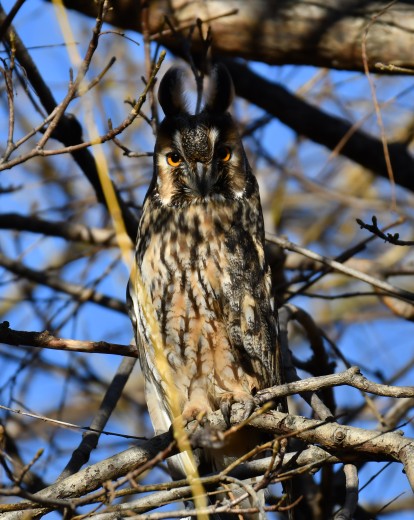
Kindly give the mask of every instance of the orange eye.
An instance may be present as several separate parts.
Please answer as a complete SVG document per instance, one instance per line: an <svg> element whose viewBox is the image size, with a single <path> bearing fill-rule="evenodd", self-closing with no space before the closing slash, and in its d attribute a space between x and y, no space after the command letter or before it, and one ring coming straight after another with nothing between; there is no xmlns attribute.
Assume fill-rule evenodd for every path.
<svg viewBox="0 0 414 520"><path fill-rule="evenodd" d="M231 149L229 147L225 146L221 147L220 147L217 154L219 159L223 162L227 162L231 159L232 155Z"/></svg>
<svg viewBox="0 0 414 520"><path fill-rule="evenodd" d="M171 152L166 155L167 162L170 166L175 167L179 166L182 161L182 159L180 155L178 153L174 152Z"/></svg>

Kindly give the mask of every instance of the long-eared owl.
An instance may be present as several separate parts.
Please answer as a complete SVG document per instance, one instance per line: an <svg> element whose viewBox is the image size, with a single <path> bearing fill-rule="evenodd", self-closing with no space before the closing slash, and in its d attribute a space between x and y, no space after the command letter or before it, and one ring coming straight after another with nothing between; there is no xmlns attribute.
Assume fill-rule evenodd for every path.
<svg viewBox="0 0 414 520"><path fill-rule="evenodd" d="M154 174L144 204L139 226L136 248L136 272L129 284L128 301L144 376L149 410L156 434L168 430L173 419L165 388L171 384L184 420L188 421L202 414L220 409L228 422L233 402L243 402L247 416L252 412L255 391L277 384L276 355L276 325L271 300L270 274L264 253L264 226L257 182L251 170L234 121L228 111L233 95L233 84L225 66L216 66L212 72L204 108L193 116L185 106L183 69L171 68L160 83L158 98L165 115L157 133L154 157ZM148 315L141 297L133 288L137 286L134 276L139 277L157 323L161 345L154 345ZM172 379L164 382L161 370L156 361L156 349L162 348Z"/></svg>

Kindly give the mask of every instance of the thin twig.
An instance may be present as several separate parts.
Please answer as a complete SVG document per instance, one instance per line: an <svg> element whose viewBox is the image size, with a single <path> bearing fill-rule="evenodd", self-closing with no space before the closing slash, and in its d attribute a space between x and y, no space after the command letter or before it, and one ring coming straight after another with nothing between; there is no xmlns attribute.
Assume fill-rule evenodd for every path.
<svg viewBox="0 0 414 520"><path fill-rule="evenodd" d="M378 223L377 218L374 214L372 217L372 224L368 224L364 223L361 219L356 219L356 221L362 229L365 229L369 231L374 235L378 237L383 239L384 241L394 245L401 246L414 246L414 241L404 241L399 239L399 233L395 233L393 234L389 233L385 233L378 228Z"/></svg>
<svg viewBox="0 0 414 520"><path fill-rule="evenodd" d="M109 70L112 67L116 60L116 57L111 57L108 63L100 73L92 80L85 86L83 87L81 92L76 93L73 98L79 97L83 95L87 92L91 90L101 81L104 76Z"/></svg>
<svg viewBox="0 0 414 520"><path fill-rule="evenodd" d="M283 248L295 252L312 259L348 276L358 279L374 286L397 298L399 298L410 303L414 302L414 293L398 288L387 282L382 281L367 274L353 268L349 267L327 257L318 254L310 250L289 241L289 240L266 233L266 240L277 244Z"/></svg>
<svg viewBox="0 0 414 520"><path fill-rule="evenodd" d="M376 238L372 235L344 251L333 259L333 260L342 264L365 249L368 244ZM333 271L333 269L329 267L323 267L312 273L305 279L305 283L300 287L290 296L286 299L288 300L292 298L296 295L301 294L327 274ZM382 231L386 231L386 230L401 224L404 222L404 218L400 218L384 227ZM290 283L294 283L292 280Z"/></svg>
<svg viewBox="0 0 414 520"><path fill-rule="evenodd" d="M54 425L58 427L70 430L77 431L83 431L95 433L100 435L104 435L118 437L125 439L146 440L146 437L129 435L105 430L101 430L95 429L91 427L78 425L73 423L68 422L55 419L45 416L5 406L6 405L0 405L0 409L19 415L46 422Z"/></svg>
<svg viewBox="0 0 414 520"><path fill-rule="evenodd" d="M81 442L72 454L71 458L59 477L59 479L63 479L77 472L84 464L88 462L91 451L97 447L99 438L107 423L117 403L121 396L122 392L135 365L137 359L132 359L124 358L117 370L106 392L102 402L90 426L90 430L84 435Z"/></svg>

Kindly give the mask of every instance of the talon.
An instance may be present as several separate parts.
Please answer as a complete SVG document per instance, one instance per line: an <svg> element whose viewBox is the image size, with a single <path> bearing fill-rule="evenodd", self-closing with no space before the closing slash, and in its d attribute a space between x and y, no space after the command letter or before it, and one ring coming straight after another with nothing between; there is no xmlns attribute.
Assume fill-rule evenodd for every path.
<svg viewBox="0 0 414 520"><path fill-rule="evenodd" d="M227 426L229 429L231 426L231 420L230 422L231 414L231 401L228 399L223 399L220 404L220 409Z"/></svg>
<svg viewBox="0 0 414 520"><path fill-rule="evenodd" d="M244 404L243 421L248 419L251 415L253 412L255 408L255 403L253 399L251 398L249 399L244 401Z"/></svg>

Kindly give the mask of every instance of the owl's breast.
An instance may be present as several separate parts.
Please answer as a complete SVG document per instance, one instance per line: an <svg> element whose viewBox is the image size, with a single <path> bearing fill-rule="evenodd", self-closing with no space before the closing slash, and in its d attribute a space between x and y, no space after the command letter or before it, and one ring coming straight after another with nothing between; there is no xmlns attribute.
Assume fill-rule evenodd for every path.
<svg viewBox="0 0 414 520"><path fill-rule="evenodd" d="M228 334L226 321L222 311L223 288L230 283L224 236L223 225L220 234L215 230L214 217L207 212L200 213L188 207L186 212L177 212L166 221L162 230L145 234L145 226L141 226L142 235L138 241L138 269L143 283L146 288L156 316L163 342L163 350L170 367L177 374L184 401L199 387L203 388L203 393L207 395L213 392L215 375L218 371L224 374L227 369L219 353L223 351L230 352L231 344ZM148 355L152 355L152 345L147 340Z"/></svg>
<svg viewBox="0 0 414 520"><path fill-rule="evenodd" d="M141 226L141 235L138 240L137 249L137 255L138 265L143 281L150 293L154 305L158 310L168 305L168 300L174 296L181 306L185 302L188 307L193 300L195 305L201 307L203 297L206 300L204 304L212 305L211 299L219 296L220 291L228 276L228 262L225 241L226 232L231 226L229 215L222 215L217 226L217 218L207 209L199 212L199 208L191 206L182 210L170 213L170 217L164 221L164 226L157 230L152 226ZM151 219L157 216L152 214Z"/></svg>
<svg viewBox="0 0 414 520"><path fill-rule="evenodd" d="M262 362L262 348L270 352L270 334L261 307L268 297L263 290L263 267L259 251L262 247L258 236L243 224L243 213L228 205L221 207L195 205L169 211L164 207L143 213L137 245L137 261L138 273L148 294L161 336L164 355L177 379L176 383L183 406L186 400L200 391L213 410L217 408L220 397L229 392L247 395L255 388L260 388L271 371ZM141 309L138 330L148 358L154 357L154 347L147 332L149 324Z"/></svg>

